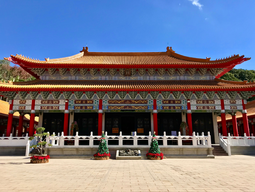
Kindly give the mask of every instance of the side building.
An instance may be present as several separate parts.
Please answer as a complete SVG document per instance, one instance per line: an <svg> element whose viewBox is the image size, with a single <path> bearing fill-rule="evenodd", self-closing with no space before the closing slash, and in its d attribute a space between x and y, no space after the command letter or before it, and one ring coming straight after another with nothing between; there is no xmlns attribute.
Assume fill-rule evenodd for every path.
<svg viewBox="0 0 255 192"><path fill-rule="evenodd" d="M218 135L217 116L221 116L223 122L221 131L223 135L227 135L226 114L232 114L238 111L242 112L244 132L249 135L249 127L245 105L248 98L255 94L255 83L226 81L218 79L238 64L250 59L243 56L235 55L228 58L216 60L187 57L176 53L168 46L166 52L89 52L87 46L78 54L66 58L52 59L47 58L43 61L28 58L21 55L12 55L7 59L20 66L29 73L38 79L34 81L6 84L0 83L0 95L7 97L10 102L9 116L6 134L10 135L13 111L31 114L29 135L33 134L35 114L39 116L39 126L44 126L48 132L54 133L64 132L64 136L70 134L71 123L77 122L79 129L79 135L90 135L91 130L94 135L100 135L102 131L107 131L109 135L118 135L121 130L123 135L129 135L136 131L138 135L148 135L151 130L162 136L164 131L168 135L177 135L180 130L180 124L185 121L189 127L183 134L190 135L194 132L201 134L210 131L213 143L218 143L219 139ZM239 133L236 125L235 134Z"/></svg>

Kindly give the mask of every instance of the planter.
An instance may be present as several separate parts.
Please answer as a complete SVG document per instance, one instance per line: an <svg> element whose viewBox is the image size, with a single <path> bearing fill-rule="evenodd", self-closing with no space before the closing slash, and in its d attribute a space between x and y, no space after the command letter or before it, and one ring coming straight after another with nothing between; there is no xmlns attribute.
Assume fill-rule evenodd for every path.
<svg viewBox="0 0 255 192"><path fill-rule="evenodd" d="M162 160L161 157L158 156L158 157L147 156L147 159L154 160Z"/></svg>
<svg viewBox="0 0 255 192"><path fill-rule="evenodd" d="M50 156L48 155L37 155L39 156L34 156L30 157L30 163L48 163L50 158Z"/></svg>
<svg viewBox="0 0 255 192"><path fill-rule="evenodd" d="M105 156L99 157L100 156L95 156L94 159L97 160L108 160L109 158L109 156Z"/></svg>

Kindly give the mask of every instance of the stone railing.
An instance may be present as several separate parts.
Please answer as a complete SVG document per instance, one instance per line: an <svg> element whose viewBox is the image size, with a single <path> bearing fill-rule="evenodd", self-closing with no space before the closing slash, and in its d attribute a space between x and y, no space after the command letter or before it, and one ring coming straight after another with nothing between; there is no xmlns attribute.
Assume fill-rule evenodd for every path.
<svg viewBox="0 0 255 192"><path fill-rule="evenodd" d="M12 135L11 133L9 137L2 136L4 137L0 137L0 146L26 146L26 145L29 140L28 134L27 133L25 137L12 137Z"/></svg>
<svg viewBox="0 0 255 192"><path fill-rule="evenodd" d="M202 133L202 135L195 135L194 132L192 136L186 136L179 133L178 136L172 136L168 135L164 132L164 136L156 136L159 142L159 146L164 148L171 147L211 147L211 137L209 131L207 136ZM92 131L90 136L84 136L78 135L78 131L75 136L64 136L62 131L62 135L54 136L50 136L46 138L46 141L52 144L52 147L97 147L101 136L97 135L95 136ZM122 132L119 133L121 134L116 136L114 135L107 135L107 131L105 134L105 138L107 142L109 147L116 147L139 148L146 148L150 147L152 136L150 131L148 136L137 135L135 131L133 135L122 135Z"/></svg>

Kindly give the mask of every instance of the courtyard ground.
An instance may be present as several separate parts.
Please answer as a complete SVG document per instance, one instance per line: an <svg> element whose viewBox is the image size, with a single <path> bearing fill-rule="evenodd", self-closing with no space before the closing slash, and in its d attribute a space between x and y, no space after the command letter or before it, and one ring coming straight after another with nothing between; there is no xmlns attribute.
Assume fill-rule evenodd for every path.
<svg viewBox="0 0 255 192"><path fill-rule="evenodd" d="M50 159L50 163L46 164L30 164L27 157L0 156L0 163L1 170L0 177L0 192L19 191L41 191L46 192L61 191L101 191L105 192L110 191L114 191L118 192L125 191L191 191L197 192L204 191L210 191L214 192L219 191L255 191L255 156L243 156L231 156L217 157L214 159L166 159L161 161L139 160L117 160L99 161L84 159Z"/></svg>

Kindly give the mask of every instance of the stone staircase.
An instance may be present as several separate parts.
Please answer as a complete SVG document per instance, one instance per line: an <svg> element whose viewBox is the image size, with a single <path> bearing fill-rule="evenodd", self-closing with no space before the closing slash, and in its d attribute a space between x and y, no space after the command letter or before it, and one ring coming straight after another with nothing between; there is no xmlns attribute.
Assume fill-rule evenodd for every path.
<svg viewBox="0 0 255 192"><path fill-rule="evenodd" d="M214 148L213 153L214 156L228 156L228 155L224 150L219 144L213 144L212 147Z"/></svg>

